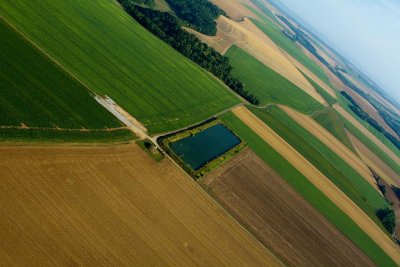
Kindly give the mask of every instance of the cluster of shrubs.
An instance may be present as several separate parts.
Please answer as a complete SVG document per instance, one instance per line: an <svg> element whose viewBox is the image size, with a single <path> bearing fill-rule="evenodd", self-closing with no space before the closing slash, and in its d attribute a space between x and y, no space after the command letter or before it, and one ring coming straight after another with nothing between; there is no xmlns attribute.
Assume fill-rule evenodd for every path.
<svg viewBox="0 0 400 267"><path fill-rule="evenodd" d="M187 23L188 26L204 34L211 35L216 35L216 24L215 20L221 15L226 15L225 12L207 0L166 0L171 8L178 17L182 20Z"/></svg>

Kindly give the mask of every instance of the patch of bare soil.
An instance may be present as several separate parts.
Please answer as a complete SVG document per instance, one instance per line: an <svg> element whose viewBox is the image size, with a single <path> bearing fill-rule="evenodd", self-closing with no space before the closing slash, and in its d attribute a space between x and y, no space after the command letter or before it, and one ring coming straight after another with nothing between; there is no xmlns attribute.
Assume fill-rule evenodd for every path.
<svg viewBox="0 0 400 267"><path fill-rule="evenodd" d="M249 148L200 182L207 192L212 196L255 236L267 247L274 251L287 264L293 266L370 266L374 265L353 243L346 238L277 174L250 150Z"/></svg>

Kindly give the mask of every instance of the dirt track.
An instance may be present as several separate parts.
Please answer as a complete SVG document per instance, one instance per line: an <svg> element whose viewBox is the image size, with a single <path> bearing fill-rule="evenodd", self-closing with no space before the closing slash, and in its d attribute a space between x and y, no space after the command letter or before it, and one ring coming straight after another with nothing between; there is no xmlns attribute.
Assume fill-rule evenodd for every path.
<svg viewBox="0 0 400 267"><path fill-rule="evenodd" d="M74 265L97 266L170 265L178 266L201 265L207 266L218 265L257 265L268 266L277 264L274 257L209 198L205 192L193 181L168 160L156 163L135 144L106 146L44 146L40 147L12 146L0 146L0 229L2 230L0 248L1 265L60 266L70 266Z"/></svg>
<svg viewBox="0 0 400 267"><path fill-rule="evenodd" d="M356 171L369 183L373 186L373 188L380 192L376 185L375 179L370 171L363 161L328 131L314 120L310 116L304 115L290 108L283 106L278 106L295 121L312 134L339 156L351 166Z"/></svg>
<svg viewBox="0 0 400 267"><path fill-rule="evenodd" d="M374 265L353 243L346 238L317 211L268 166L250 150L245 151L207 177L200 184L224 207L255 236L267 247L272 249L285 262L292 266L370 266Z"/></svg>
<svg viewBox="0 0 400 267"><path fill-rule="evenodd" d="M312 183L334 203L345 213L385 251L394 259L396 263L400 264L400 255L398 247L390 239L367 215L338 188L314 166L269 127L265 124L252 113L244 107L238 107L233 110L233 113L272 147L305 176Z"/></svg>

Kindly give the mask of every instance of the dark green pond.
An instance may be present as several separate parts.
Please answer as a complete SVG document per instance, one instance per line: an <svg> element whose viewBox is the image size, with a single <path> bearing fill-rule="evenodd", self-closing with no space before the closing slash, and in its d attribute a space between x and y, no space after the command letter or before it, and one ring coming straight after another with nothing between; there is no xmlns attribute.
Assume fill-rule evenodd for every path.
<svg viewBox="0 0 400 267"><path fill-rule="evenodd" d="M223 154L230 149L242 142L229 130L221 124L217 124L195 135L170 143L170 149L186 163L189 164L192 169L197 170L208 162Z"/></svg>

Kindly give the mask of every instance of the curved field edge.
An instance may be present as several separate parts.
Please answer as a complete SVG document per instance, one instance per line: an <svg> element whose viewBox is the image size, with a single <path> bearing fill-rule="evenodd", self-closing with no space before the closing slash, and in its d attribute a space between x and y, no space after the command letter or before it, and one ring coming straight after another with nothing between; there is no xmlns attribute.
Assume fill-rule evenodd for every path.
<svg viewBox="0 0 400 267"><path fill-rule="evenodd" d="M181 128L199 122L240 102L239 98L216 78L183 56L147 31L135 21L114 1L74 1L69 3L62 1L38 0L17 2L6 0L1 7L1 15L13 25L89 88L100 95L107 95L137 119L141 121L152 134Z"/></svg>
<svg viewBox="0 0 400 267"><path fill-rule="evenodd" d="M391 258L352 220L321 192L313 184L288 162L268 144L263 140L237 117L230 112L219 117L229 127L234 130L239 137L247 142L248 146L264 161L270 166L313 206L320 212L348 238L353 242L370 258L379 266L397 266Z"/></svg>
<svg viewBox="0 0 400 267"><path fill-rule="evenodd" d="M259 98L262 106L270 103L287 105L307 114L310 114L316 111L324 108L325 107L304 91L282 76L258 60L248 53L237 46L233 44L224 55L229 58L232 66L234 67L233 72L244 84L245 89Z"/></svg>
<svg viewBox="0 0 400 267"><path fill-rule="evenodd" d="M263 109L250 108L250 111L276 132L280 136L308 160L312 164L324 174L328 178L355 203L384 231L384 227L375 215L375 211L380 208L388 207L388 204L382 196L357 172L343 159L336 154L316 137L315 137L287 114L278 107L274 106Z"/></svg>
<svg viewBox="0 0 400 267"><path fill-rule="evenodd" d="M191 179L173 163L167 159L157 163L135 144L104 146L0 146L0 174L2 178L0 190L1 210L0 226L3 231L0 246L0 256L3 264L21 266L25 265L42 266L94 265L129 266L139 265L172 266L201 265L208 266L223 265L279 266L279 261L224 211Z"/></svg>

